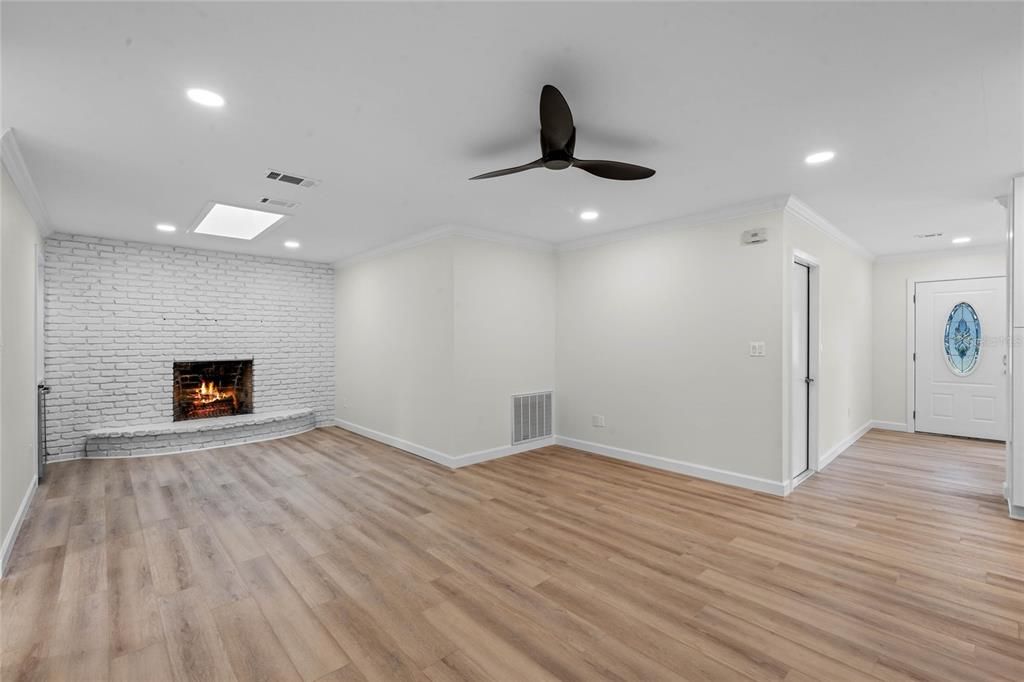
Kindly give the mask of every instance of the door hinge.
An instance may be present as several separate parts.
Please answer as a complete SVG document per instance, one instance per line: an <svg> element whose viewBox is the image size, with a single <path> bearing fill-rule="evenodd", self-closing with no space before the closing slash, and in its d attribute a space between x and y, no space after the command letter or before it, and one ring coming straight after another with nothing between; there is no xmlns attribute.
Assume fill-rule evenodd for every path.
<svg viewBox="0 0 1024 682"><path fill-rule="evenodd" d="M916 411L915 409L912 413L912 417L915 421L916 419Z"/></svg>
<svg viewBox="0 0 1024 682"><path fill-rule="evenodd" d="M916 362L916 352L912 353L912 361L915 362Z"/></svg>
<svg viewBox="0 0 1024 682"><path fill-rule="evenodd" d="M915 303L916 303L916 294L913 294L912 297L912 302Z"/></svg>

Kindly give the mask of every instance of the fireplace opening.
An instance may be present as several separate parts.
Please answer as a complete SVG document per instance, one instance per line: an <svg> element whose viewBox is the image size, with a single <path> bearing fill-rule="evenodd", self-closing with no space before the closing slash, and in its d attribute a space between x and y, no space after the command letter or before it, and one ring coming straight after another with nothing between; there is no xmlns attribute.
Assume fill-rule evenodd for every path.
<svg viewBox="0 0 1024 682"><path fill-rule="evenodd" d="M186 362L173 362L174 421L217 417L253 413L253 359L241 360Z"/></svg>

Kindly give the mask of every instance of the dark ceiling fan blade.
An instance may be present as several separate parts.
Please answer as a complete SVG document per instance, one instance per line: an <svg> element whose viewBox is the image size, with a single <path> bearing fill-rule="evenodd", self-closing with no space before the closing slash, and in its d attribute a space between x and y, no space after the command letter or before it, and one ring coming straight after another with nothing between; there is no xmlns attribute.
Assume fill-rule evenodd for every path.
<svg viewBox="0 0 1024 682"><path fill-rule="evenodd" d="M484 179L508 175L531 169L544 167L542 158L529 163L519 166L486 173L471 178L469 180Z"/></svg>
<svg viewBox="0 0 1024 682"><path fill-rule="evenodd" d="M655 170L637 165L621 162L601 160L575 160L572 165L599 177L616 180L637 180L649 178L655 174Z"/></svg>
<svg viewBox="0 0 1024 682"><path fill-rule="evenodd" d="M549 150L560 150L566 147L574 133L574 123L570 109L565 99L558 89L551 85L545 85L542 90L539 109L540 117L542 145L546 154Z"/></svg>
<svg viewBox="0 0 1024 682"><path fill-rule="evenodd" d="M598 177L616 180L637 180L649 178L655 174L655 170L632 164L602 160L578 160L574 158L576 131L571 111L564 97L556 87L549 84L543 86L540 100L539 113L541 127L540 136L542 158L524 165L486 173L470 178L470 180L493 178L542 167L552 170L563 170L574 165Z"/></svg>

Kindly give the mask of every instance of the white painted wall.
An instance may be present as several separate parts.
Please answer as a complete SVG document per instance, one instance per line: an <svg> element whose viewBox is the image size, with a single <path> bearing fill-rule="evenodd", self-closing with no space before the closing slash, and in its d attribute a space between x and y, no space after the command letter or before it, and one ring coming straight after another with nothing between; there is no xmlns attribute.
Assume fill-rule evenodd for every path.
<svg viewBox="0 0 1024 682"><path fill-rule="evenodd" d="M691 467L728 472L752 484L782 481L782 412L779 387L782 377L782 210L754 216L693 226L669 222L660 229L639 231L628 239L559 253L558 275L556 424L558 436L652 456L660 465L698 472ZM769 242L759 245L741 245L740 232L755 227L768 227ZM767 357L749 357L749 341L766 341ZM605 416L606 428L592 426L592 415Z"/></svg>
<svg viewBox="0 0 1024 682"><path fill-rule="evenodd" d="M511 437L511 398L512 394L555 389L555 317L556 257L552 251L531 249L476 239L457 237L452 240L454 276L454 393L457 418L452 430L451 454L460 455L509 445Z"/></svg>
<svg viewBox="0 0 1024 682"><path fill-rule="evenodd" d="M786 293L790 286L790 264L796 249L808 255L819 263L820 333L819 364L815 386L818 393L818 455L823 460L830 459L862 432L872 419L872 260L868 255L840 241L799 215L787 210L785 216L784 275ZM789 336L787 332L783 357L783 372L789 372ZM790 296L784 295L784 316L788 324L792 314ZM790 381L783 381L783 405L790 405ZM789 443L789 420L784 419L785 443Z"/></svg>
<svg viewBox="0 0 1024 682"><path fill-rule="evenodd" d="M16 522L19 509L36 476L37 465L36 360L35 336L36 324L36 253L41 244L39 231L7 171L3 169L0 190L0 343L0 537L6 541Z"/></svg>
<svg viewBox="0 0 1024 682"><path fill-rule="evenodd" d="M873 267L872 308L873 326L872 359L873 389L873 413L875 421L884 422L894 428L905 428L908 422L907 401L907 282L911 280L932 280L1005 275L1007 258L1005 247L980 247L878 258Z"/></svg>
<svg viewBox="0 0 1024 682"><path fill-rule="evenodd" d="M819 456L830 460L875 420L904 423L906 279L1003 274L1006 265L1001 249L980 249L882 259L873 265L870 256L809 219L790 202L745 217L672 221L631 231L616 241L593 241L551 253L452 235L341 266L337 275L337 410L341 421L382 435L403 447L425 448L449 458L508 446L508 401L511 393L555 388L556 435L566 444L696 475L778 493L788 481L789 386L788 382L789 274L794 250L808 254L820 264ZM740 233L751 228L768 228L768 244L742 246ZM765 341L767 357L749 357L749 342ZM605 427L593 426L593 415L604 416Z"/></svg>
<svg viewBox="0 0 1024 682"><path fill-rule="evenodd" d="M443 453L450 453L455 441L452 436L454 323L453 240L446 238L354 263L338 266L336 277L336 409L339 420Z"/></svg>
<svg viewBox="0 0 1024 682"><path fill-rule="evenodd" d="M512 394L554 388L555 258L551 251L450 234L427 242L339 266L337 273L337 414L343 425L451 465L453 458L511 446L510 402Z"/></svg>

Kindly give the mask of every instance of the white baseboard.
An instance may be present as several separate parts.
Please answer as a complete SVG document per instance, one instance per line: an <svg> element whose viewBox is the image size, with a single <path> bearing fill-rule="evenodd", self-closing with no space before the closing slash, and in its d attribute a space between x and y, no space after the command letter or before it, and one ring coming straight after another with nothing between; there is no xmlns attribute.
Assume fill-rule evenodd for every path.
<svg viewBox="0 0 1024 682"><path fill-rule="evenodd" d="M555 445L556 439L553 437L549 437L530 441L513 446L506 446L455 456L448 456L453 463L449 465L453 468L457 468L487 461L544 447Z"/></svg>
<svg viewBox="0 0 1024 682"><path fill-rule="evenodd" d="M4 539L2 547L0 550L0 577L6 575L8 565L8 561L12 550L35 493L38 487L38 478L33 474L31 482L23 498L16 514L15 518Z"/></svg>
<svg viewBox="0 0 1024 682"><path fill-rule="evenodd" d="M557 444L580 450L642 465L757 491L781 496L785 494L787 488L782 482L765 479L654 455L561 436L557 436L555 440Z"/></svg>
<svg viewBox="0 0 1024 682"><path fill-rule="evenodd" d="M878 420L873 420L870 427L879 429L903 432L907 432L908 428L906 423L884 421Z"/></svg>
<svg viewBox="0 0 1024 682"><path fill-rule="evenodd" d="M879 428L874 425L878 422L869 421L828 450L824 455L820 456L817 468L818 471L825 469L833 460L857 441L872 428Z"/></svg>
<svg viewBox="0 0 1024 682"><path fill-rule="evenodd" d="M337 418L334 423L339 427L421 457L450 468L455 469L555 444L555 438L544 438L513 446L505 446L459 455L452 455L356 424Z"/></svg>
<svg viewBox="0 0 1024 682"><path fill-rule="evenodd" d="M340 419L334 420L337 426L453 469L556 444L650 467L756 491L781 496L787 495L794 486L789 484L649 454L562 436L538 440L516 446L506 446L455 456L362 426ZM818 471L822 469L862 436L873 426L874 422L869 421L829 450L819 461Z"/></svg>
<svg viewBox="0 0 1024 682"><path fill-rule="evenodd" d="M336 418L335 425L352 432L421 457L442 465L451 467L449 455L433 449L350 422Z"/></svg>

